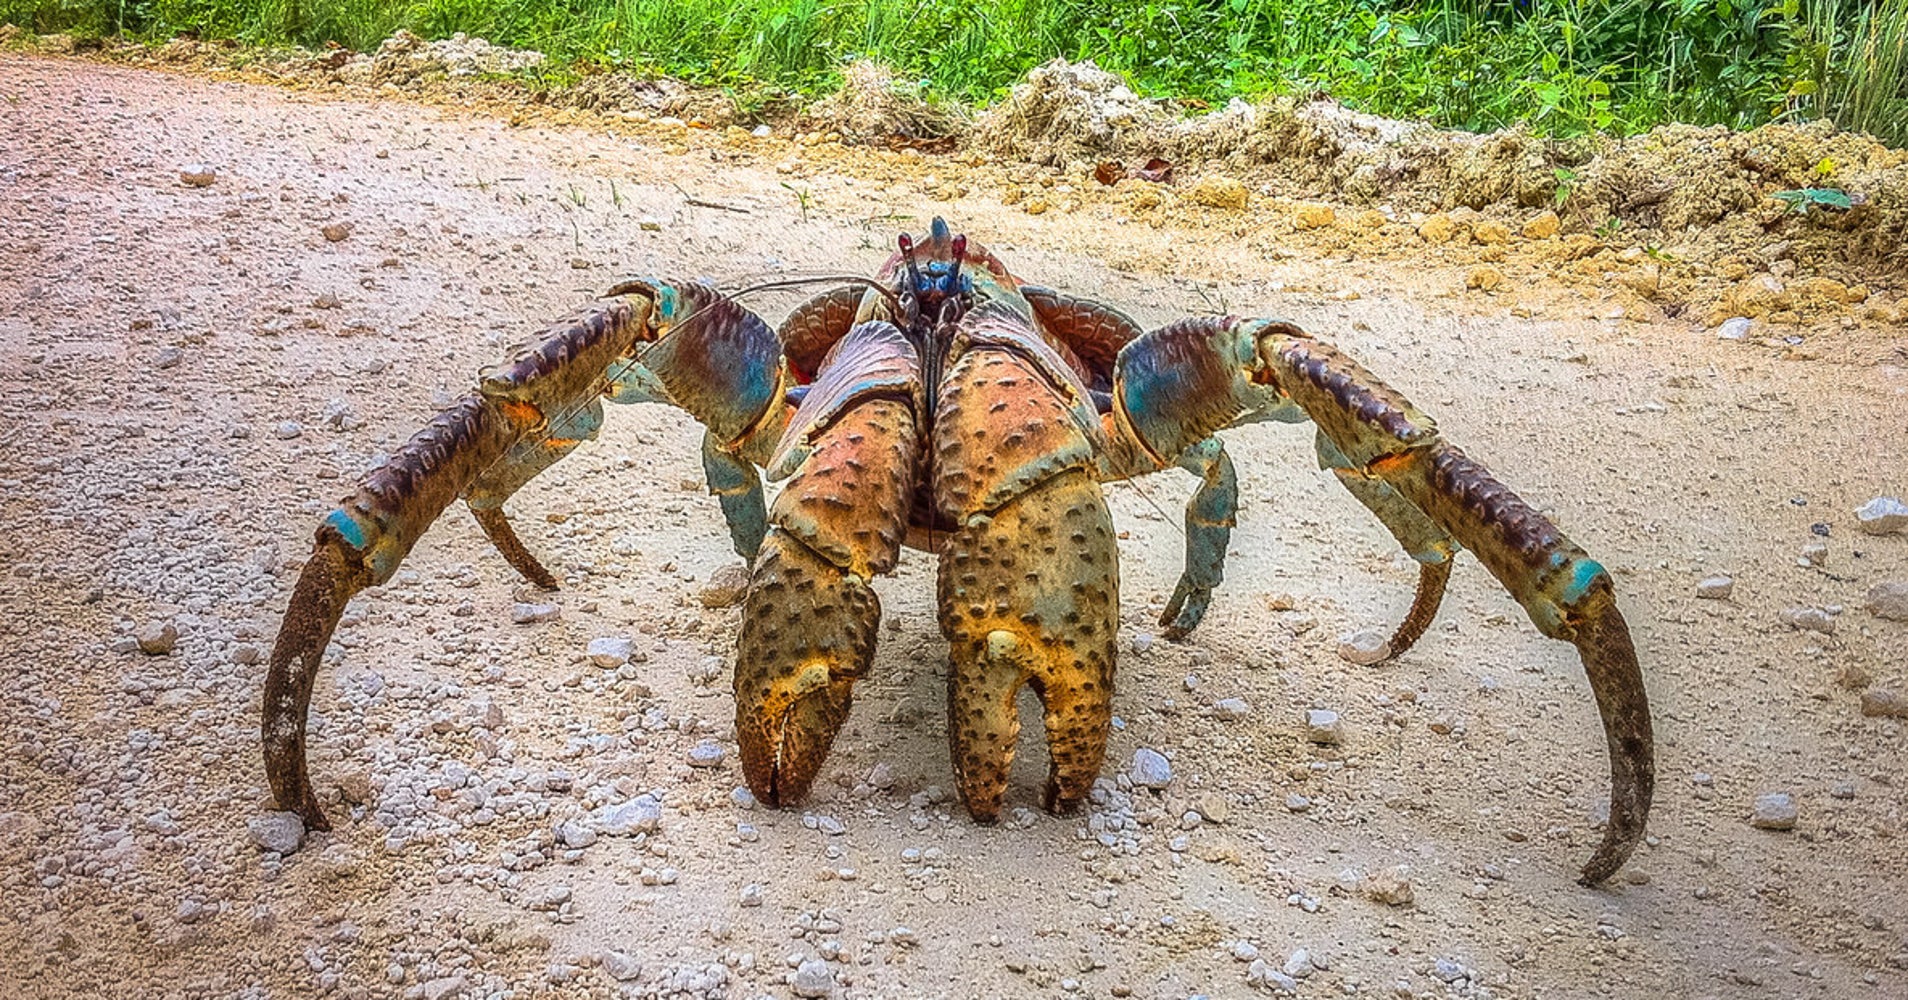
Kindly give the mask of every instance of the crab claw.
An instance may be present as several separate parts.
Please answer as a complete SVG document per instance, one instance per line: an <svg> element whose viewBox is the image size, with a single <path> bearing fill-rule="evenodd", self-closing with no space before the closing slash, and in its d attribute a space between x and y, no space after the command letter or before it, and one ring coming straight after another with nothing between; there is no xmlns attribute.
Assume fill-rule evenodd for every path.
<svg viewBox="0 0 1908 1000"><path fill-rule="evenodd" d="M865 582L840 573L838 569L778 530L772 533L763 548L745 615L735 686L737 705L737 737L745 779L756 796L771 806L792 805L804 800L852 706L852 688L873 655L880 603ZM815 604L803 599L806 594L823 598Z"/></svg>
<svg viewBox="0 0 1908 1000"><path fill-rule="evenodd" d="M307 711L316 673L331 636L349 599L369 582L362 558L330 525L320 529L319 540L301 573L272 651L265 691L261 730L268 782L279 805L297 814L313 830L331 829L309 781L305 750Z"/></svg>

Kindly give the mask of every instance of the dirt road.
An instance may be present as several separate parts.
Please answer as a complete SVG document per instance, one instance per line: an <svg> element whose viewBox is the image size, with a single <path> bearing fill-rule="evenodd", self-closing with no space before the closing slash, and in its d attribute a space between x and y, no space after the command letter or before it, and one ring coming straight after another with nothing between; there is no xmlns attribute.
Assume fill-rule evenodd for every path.
<svg viewBox="0 0 1908 1000"><path fill-rule="evenodd" d="M551 127L402 101L330 96L74 62L1 56L0 74L0 801L0 993L27 997L754 996L934 997L1271 995L1288 973L1299 996L1908 997L1908 839L1902 723L1860 714L1860 690L1908 682L1908 627L1862 609L1872 583L1908 578L1908 537L1857 534L1852 509L1908 487L1908 368L1895 329L1834 324L1787 351L1654 317L1607 319L1608 301L1528 272L1486 297L1441 257L1374 259L1274 240L1227 212L1155 228L1106 203L1033 215L973 183L948 192L950 166L668 130ZM1192 310L1284 315L1336 340L1438 417L1446 430L1613 569L1658 713L1660 783L1650 842L1606 891L1576 887L1608 780L1595 712L1572 650L1541 638L1475 561L1461 564L1439 624L1401 661L1360 668L1335 655L1340 634L1398 620L1416 574L1382 529L1309 460L1309 431L1259 425L1227 434L1246 499L1224 589L1190 643L1156 641L1153 620L1180 566L1185 475L1109 489L1121 530L1125 640L1107 785L1089 814L1056 819L1035 809L1045 752L1027 745L1004 825L977 828L951 800L932 560L914 553L880 590L890 618L877 664L807 810L777 812L738 802L728 677L739 613L699 602L703 582L735 558L697 463L698 428L661 406L616 408L602 437L514 500L520 530L565 580L558 621L513 624L522 586L461 510L447 515L391 584L353 604L315 698L314 768L339 824L283 859L257 848L247 826L270 808L256 745L262 663L317 519L357 476L513 343L629 273L747 278L870 267L939 212L1032 278L1125 304L1148 326ZM662 807L633 837L589 830L588 813L650 793ZM1134 789L1120 778L1139 747L1171 758L1170 789ZM1787 791L1800 811L1792 832L1751 827L1754 798ZM1336 749L1305 742L1304 709L1339 711L1348 735ZM641 662L603 670L584 648L602 636L635 637ZM1791 628L1777 616L1791 607L1835 607L1833 635ZM1394 906L1364 891L1402 865L1413 900ZM170 623L178 633L170 654L140 653L135 634ZM1733 575L1731 599L1697 599L1698 579ZM713 768L688 762L706 740L724 753ZM196 162L217 171L205 188L180 182ZM1810 542L1827 544L1822 566L1797 564Z"/></svg>

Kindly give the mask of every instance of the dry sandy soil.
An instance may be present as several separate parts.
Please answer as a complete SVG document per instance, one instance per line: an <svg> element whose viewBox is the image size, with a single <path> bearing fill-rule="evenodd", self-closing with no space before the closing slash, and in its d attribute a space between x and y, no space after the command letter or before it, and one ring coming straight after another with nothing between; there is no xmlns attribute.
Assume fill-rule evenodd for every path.
<svg viewBox="0 0 1908 1000"><path fill-rule="evenodd" d="M1852 318L1784 344L1737 341L1640 309L1613 320L1605 294L1521 271L1495 296L1464 292L1465 271L1432 252L1381 257L1258 236L1223 211L1141 225L1110 203L1035 216L890 157L877 169L784 143L546 123L364 95L317 94L72 61L0 56L0 656L0 994L32 997L789 996L795 987L847 997L1268 996L1288 966L1301 996L1908 997L1908 827L1902 722L1862 716L1859 691L1908 679L1908 627L1862 610L1872 583L1908 577L1908 537L1857 534L1852 509L1907 486L1908 365L1897 328ZM460 509L447 515L392 583L353 604L315 698L314 768L339 824L283 859L255 847L247 825L270 808L256 742L262 662L319 515L488 361L627 273L747 278L872 266L938 211L1031 277L1124 304L1149 326L1192 310L1284 315L1336 340L1439 417L1449 435L1549 513L1615 572L1655 700L1661 777L1650 842L1606 890L1576 886L1607 786L1601 732L1572 650L1541 638L1481 567L1463 563L1437 627L1405 658L1372 668L1338 659L1337 636L1399 618L1415 573L1376 523L1311 462L1308 431L1262 425L1227 433L1246 499L1224 590L1190 643L1153 641L1153 619L1179 568L1183 474L1109 489L1123 531L1125 653L1106 783L1087 815L1055 818L1035 809L1043 752L1025 746L1006 824L979 828L950 800L931 559L914 553L881 589L890 620L875 670L805 812L739 803L726 675L739 612L702 607L702 582L735 559L697 463L698 427L670 408L615 408L603 437L518 496L519 529L566 581L556 622L512 624L523 587ZM572 847L591 810L651 793L663 804L655 829ZM1172 759L1170 789L1133 789L1122 774L1142 746ZM635 636L643 662L604 671L583 656L593 637ZM1753 799L1788 791L1801 815L1788 833L1750 826ZM1334 749L1305 742L1304 709L1341 712L1348 736ZM1359 878L1408 866L1409 905L1368 898ZM1833 635L1791 628L1777 617L1788 607L1838 607ZM169 622L179 635L170 655L140 653L133 634ZM1717 572L1737 578L1731 600L1697 600L1694 583ZM181 168L215 165L210 187L183 186ZM714 768L687 763L706 740L727 752ZM1797 564L1812 541L1827 542L1821 567Z"/></svg>

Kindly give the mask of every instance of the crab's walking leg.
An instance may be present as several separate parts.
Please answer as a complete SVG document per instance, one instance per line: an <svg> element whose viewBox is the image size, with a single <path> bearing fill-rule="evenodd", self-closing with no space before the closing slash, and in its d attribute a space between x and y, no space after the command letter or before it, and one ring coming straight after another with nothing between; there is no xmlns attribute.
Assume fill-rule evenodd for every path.
<svg viewBox="0 0 1908 1000"><path fill-rule="evenodd" d="M757 797L773 805L794 804L806 795L848 713L855 681L865 675L875 649L881 604L869 584L874 576L890 572L896 563L917 478L920 398L918 364L912 347L894 326L878 321L857 326L831 352L816 383L789 426L770 474L793 474L770 511L772 527L763 543L746 600L734 679L738 741L745 778Z"/></svg>
<svg viewBox="0 0 1908 1000"><path fill-rule="evenodd" d="M949 738L960 792L974 818L992 821L1001 809L1020 728L1015 696L1024 683L1042 700L1051 764L1044 800L1049 809L1066 810L1084 799L1102 764L1109 730L1118 605L1116 540L1094 471L1095 451L1046 368L1021 352L988 347L964 353L943 383L934 430L936 503L958 526L942 547L938 581L942 630L950 642Z"/></svg>
<svg viewBox="0 0 1908 1000"><path fill-rule="evenodd" d="M1618 869L1642 837L1654 789L1653 740L1647 696L1631 639L1607 572L1536 511L1441 437L1434 423L1360 365L1287 322L1204 318L1181 321L1147 334L1124 349L1118 359L1112 420L1120 448L1139 449L1156 456L1176 454L1228 424L1249 420L1309 418L1319 426L1319 460L1383 521L1422 567L1417 598L1392 643L1398 651L1417 639L1435 614L1455 548L1469 548L1524 608L1542 634L1576 646L1604 722L1612 780L1610 816L1603 841L1581 873L1586 885L1603 881Z"/></svg>
<svg viewBox="0 0 1908 1000"><path fill-rule="evenodd" d="M328 826L308 777L305 750L306 717L316 671L346 603L360 590L386 581L437 517L461 495L510 564L539 585L553 587L557 581L525 548L503 515L503 504L526 482L598 432L604 395L621 402L650 400L677 403L705 424L723 456L745 462L767 430L779 432L784 413L780 347L765 324L708 288L635 281L612 292L627 297L604 303L546 332L533 346L483 377L477 390L443 411L365 479L319 528L312 556L300 576L271 657L261 724L268 780L279 805L297 812L315 829ZM746 482L740 506L723 503L742 550L748 534Z"/></svg>
<svg viewBox="0 0 1908 1000"><path fill-rule="evenodd" d="M592 433L601 413L596 403L610 361L629 352L645 325L649 310L644 302L615 302L549 330L539 343L482 380L479 389L443 410L384 463L368 473L356 491L328 515L317 531L313 553L300 575L270 659L261 725L268 781L280 806L296 812L313 828L329 828L308 777L305 749L306 719L316 671L346 603L360 590L386 581L436 518L461 495L471 497L484 525L514 567L555 582L515 539L499 508L508 495L574 445L573 438Z"/></svg>
<svg viewBox="0 0 1908 1000"><path fill-rule="evenodd" d="M509 564L527 579L544 590L557 590L557 580L522 543L504 514L503 505L519 488L584 442L596 438L603 419L602 404L594 397L575 407L574 412L549 414L540 430L517 442L503 458L479 475L466 492L466 501L476 521Z"/></svg>
<svg viewBox="0 0 1908 1000"><path fill-rule="evenodd" d="M1204 617L1215 589L1223 580L1224 563L1238 509L1237 475L1221 441L1213 436L1188 449L1178 458L1178 466L1201 477L1201 483L1187 503L1185 514L1186 557L1184 570L1158 622L1168 640L1184 639Z"/></svg>
<svg viewBox="0 0 1908 1000"><path fill-rule="evenodd" d="M1452 558L1459 546L1447 533L1382 478L1371 476L1362 468L1351 462L1322 429L1315 440L1320 466L1331 470L1352 495L1372 511L1419 565L1419 579L1411 607L1387 644L1386 658L1400 656L1420 639L1437 614L1450 575Z"/></svg>

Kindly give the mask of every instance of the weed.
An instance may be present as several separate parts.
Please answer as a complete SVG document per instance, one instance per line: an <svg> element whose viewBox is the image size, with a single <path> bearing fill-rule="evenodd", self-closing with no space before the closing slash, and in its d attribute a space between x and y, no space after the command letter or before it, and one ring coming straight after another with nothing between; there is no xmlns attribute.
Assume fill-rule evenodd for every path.
<svg viewBox="0 0 1908 1000"><path fill-rule="evenodd" d="M808 222L811 203L811 191L806 188L797 188L785 181L780 186L793 194L797 202L803 221Z"/></svg>
<svg viewBox="0 0 1908 1000"><path fill-rule="evenodd" d="M34 30L161 39L181 32L264 45L293 42L317 49L329 41L368 51L400 26L434 38L461 31L501 44L539 49L553 58L533 82L548 85L599 65L729 88L746 107L833 88L848 61L861 56L885 62L932 94L980 102L996 98L1033 65L1056 56L1092 60L1131 79L1138 91L1204 104L1322 88L1361 110L1480 130L1521 123L1549 135L1636 131L1670 119L1748 127L1776 116L1825 116L1900 144L1908 134L1908 0L1149 0L1112 4L1085 0L516 0L0 0L0 19Z"/></svg>
<svg viewBox="0 0 1908 1000"><path fill-rule="evenodd" d="M1565 168L1553 168L1553 175L1556 182L1556 186L1553 198L1555 207L1561 209L1567 204L1573 192L1578 176L1575 171Z"/></svg>

